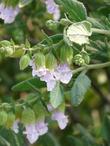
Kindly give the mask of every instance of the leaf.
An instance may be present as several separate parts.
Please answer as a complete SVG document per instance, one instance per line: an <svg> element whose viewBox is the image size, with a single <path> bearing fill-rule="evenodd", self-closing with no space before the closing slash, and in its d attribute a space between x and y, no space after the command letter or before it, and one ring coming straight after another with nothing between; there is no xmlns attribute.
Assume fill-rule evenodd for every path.
<svg viewBox="0 0 110 146"><path fill-rule="evenodd" d="M20 9L21 8L31 3L33 0L20 0L19 5Z"/></svg>
<svg viewBox="0 0 110 146"><path fill-rule="evenodd" d="M14 91L28 91L33 89L34 88L41 88L46 87L45 83L39 80L39 78L35 77L37 78L31 78L27 80L23 81L22 82L17 84L18 85L13 86L12 89Z"/></svg>
<svg viewBox="0 0 110 146"><path fill-rule="evenodd" d="M0 146L2 144L4 146L12 146L10 144L4 137L0 136Z"/></svg>
<svg viewBox="0 0 110 146"><path fill-rule="evenodd" d="M91 36L92 32L91 27L92 27L91 23L90 23L87 21L82 21L84 22L74 23L67 28L67 34L66 34L68 39L72 42L74 42L80 45L87 43L89 43L89 41L88 37Z"/></svg>
<svg viewBox="0 0 110 146"><path fill-rule="evenodd" d="M63 6L65 13L67 13L68 14L70 19L74 21L79 22L85 20L86 20L87 16L86 8L84 7L83 3L80 2L76 0L56 0L56 2L57 2L62 6Z"/></svg>
<svg viewBox="0 0 110 146"><path fill-rule="evenodd" d="M85 94L89 87L90 87L91 83L90 79L86 76L84 72L82 72L77 78L71 90L71 98L72 96L71 100L73 105L76 106L77 106L83 101L84 97Z"/></svg>
<svg viewBox="0 0 110 146"><path fill-rule="evenodd" d="M56 136L50 133L45 134L47 135L41 136L41 137L39 141L38 142L40 145L45 146L60 146L58 139L55 137Z"/></svg>
<svg viewBox="0 0 110 146"><path fill-rule="evenodd" d="M23 55L20 59L19 66L20 64L20 70L24 70L29 64L30 60L30 58L28 54Z"/></svg>
<svg viewBox="0 0 110 146"><path fill-rule="evenodd" d="M56 108L63 102L63 96L60 85L61 84L57 83L55 88L50 92L50 102L53 107Z"/></svg>

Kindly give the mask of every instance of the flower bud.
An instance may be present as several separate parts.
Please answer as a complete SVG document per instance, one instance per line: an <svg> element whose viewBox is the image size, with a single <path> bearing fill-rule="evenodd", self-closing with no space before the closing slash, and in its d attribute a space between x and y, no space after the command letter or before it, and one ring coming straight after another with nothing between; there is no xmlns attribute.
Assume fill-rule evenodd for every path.
<svg viewBox="0 0 110 146"><path fill-rule="evenodd" d="M61 61L65 63L66 62L69 64L71 64L73 57L73 49L71 47L67 46L68 47L65 46L61 48L60 51L60 55Z"/></svg>
<svg viewBox="0 0 110 146"><path fill-rule="evenodd" d="M80 55L81 53L83 60L84 58L85 63L88 64L90 63L90 57L87 52L83 50L84 51L81 51Z"/></svg>
<svg viewBox="0 0 110 146"><path fill-rule="evenodd" d="M11 113L8 113L6 125L7 128L11 128L15 120L15 114L13 112L9 112Z"/></svg>
<svg viewBox="0 0 110 146"><path fill-rule="evenodd" d="M83 59L81 54L78 54L74 56L74 63L77 65L81 66L85 64L85 63L84 59Z"/></svg>
<svg viewBox="0 0 110 146"><path fill-rule="evenodd" d="M10 47L5 47L6 56L11 56L14 52L14 51L13 47L9 46Z"/></svg>
<svg viewBox="0 0 110 146"><path fill-rule="evenodd" d="M0 111L0 126L4 126L6 124L7 120L7 113L4 111Z"/></svg>
<svg viewBox="0 0 110 146"><path fill-rule="evenodd" d="M45 57L43 53L36 53L34 56L35 64L37 68L44 67L45 65Z"/></svg>
<svg viewBox="0 0 110 146"><path fill-rule="evenodd" d="M52 53L48 53L46 56L46 68L50 69L54 69L57 65L57 61L55 57Z"/></svg>
<svg viewBox="0 0 110 146"><path fill-rule="evenodd" d="M49 20L46 22L46 26L51 30L57 30L58 26L58 22L57 21Z"/></svg>
<svg viewBox="0 0 110 146"><path fill-rule="evenodd" d="M34 111L30 108L25 108L22 113L22 115L21 119L22 123L26 125L31 124L35 122L35 115Z"/></svg>
<svg viewBox="0 0 110 146"><path fill-rule="evenodd" d="M63 18L60 20L60 24L64 25L65 26L69 25L70 23L71 25L71 22L65 18Z"/></svg>
<svg viewBox="0 0 110 146"><path fill-rule="evenodd" d="M29 64L30 62L30 58L28 54L23 55L20 59L20 63L19 61L20 66L20 70L24 70Z"/></svg>

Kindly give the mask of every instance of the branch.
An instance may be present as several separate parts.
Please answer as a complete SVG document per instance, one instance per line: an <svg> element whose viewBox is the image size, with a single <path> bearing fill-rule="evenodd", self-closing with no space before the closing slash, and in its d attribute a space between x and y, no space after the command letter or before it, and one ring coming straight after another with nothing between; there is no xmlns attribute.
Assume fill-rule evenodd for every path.
<svg viewBox="0 0 110 146"><path fill-rule="evenodd" d="M96 69L104 68L110 66L110 60L109 62L97 64L93 64L84 66L77 69L73 70L73 74L75 74L85 70Z"/></svg>

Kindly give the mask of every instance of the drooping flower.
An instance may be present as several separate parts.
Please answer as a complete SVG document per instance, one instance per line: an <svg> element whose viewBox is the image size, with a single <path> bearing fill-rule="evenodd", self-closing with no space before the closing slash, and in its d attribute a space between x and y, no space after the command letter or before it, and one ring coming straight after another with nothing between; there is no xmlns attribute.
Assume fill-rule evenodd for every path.
<svg viewBox="0 0 110 146"><path fill-rule="evenodd" d="M32 144L36 142L37 139L38 141L39 136L38 132L37 132L35 124L30 124L32 125L26 125L25 127L26 131L23 133L27 135L26 136L29 142Z"/></svg>
<svg viewBox="0 0 110 146"><path fill-rule="evenodd" d="M19 12L19 9L17 5L15 8L14 8L10 6L11 7L6 7L2 2L0 5L0 18L3 19L5 24L8 23L12 23L15 19L15 18Z"/></svg>
<svg viewBox="0 0 110 146"><path fill-rule="evenodd" d="M51 70L50 70L44 66L39 68L37 68L33 60L32 62L31 60L30 65L32 68L32 74L33 76L37 76L41 78L40 79L41 81L45 81L47 85L47 89L48 91L52 91L56 85L56 82L59 81L65 84L68 84L72 77L72 72L68 65L69 64L61 64L59 65L55 68Z"/></svg>
<svg viewBox="0 0 110 146"><path fill-rule="evenodd" d="M19 120L17 120L13 123L12 130L17 134L19 131L19 127L18 123L19 125Z"/></svg>
<svg viewBox="0 0 110 146"><path fill-rule="evenodd" d="M38 124L37 122L35 126L37 131L39 135L39 136L43 135L48 132L48 124L43 121L39 121Z"/></svg>
<svg viewBox="0 0 110 146"><path fill-rule="evenodd" d="M59 7L54 1L55 0L45 0L46 7L48 12L51 14L53 14L54 21L55 20L59 20L60 16L60 12Z"/></svg>
<svg viewBox="0 0 110 146"><path fill-rule="evenodd" d="M55 75L56 80L58 80L65 84L68 84L72 77L72 72L69 67L68 64L61 64L58 66L57 67L54 72L54 77Z"/></svg>
<svg viewBox="0 0 110 146"><path fill-rule="evenodd" d="M36 142L38 140L39 136L43 135L48 132L48 124L43 121L45 120L42 120L38 122L33 124L27 125L25 127L26 130L25 130L24 134L26 134L26 136L29 142L32 144Z"/></svg>
<svg viewBox="0 0 110 146"><path fill-rule="evenodd" d="M63 130L67 125L68 123L68 118L64 113L59 111L56 111L52 113L52 120L56 120L58 122L59 128Z"/></svg>

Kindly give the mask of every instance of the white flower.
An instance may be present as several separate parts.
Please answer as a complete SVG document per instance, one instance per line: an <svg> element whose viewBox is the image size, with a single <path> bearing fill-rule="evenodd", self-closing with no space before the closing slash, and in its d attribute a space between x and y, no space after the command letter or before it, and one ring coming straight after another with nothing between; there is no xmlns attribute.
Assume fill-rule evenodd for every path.
<svg viewBox="0 0 110 146"><path fill-rule="evenodd" d="M52 120L56 120L57 121L60 128L61 129L63 129L67 126L68 122L68 117L62 112L56 111L52 113Z"/></svg>

